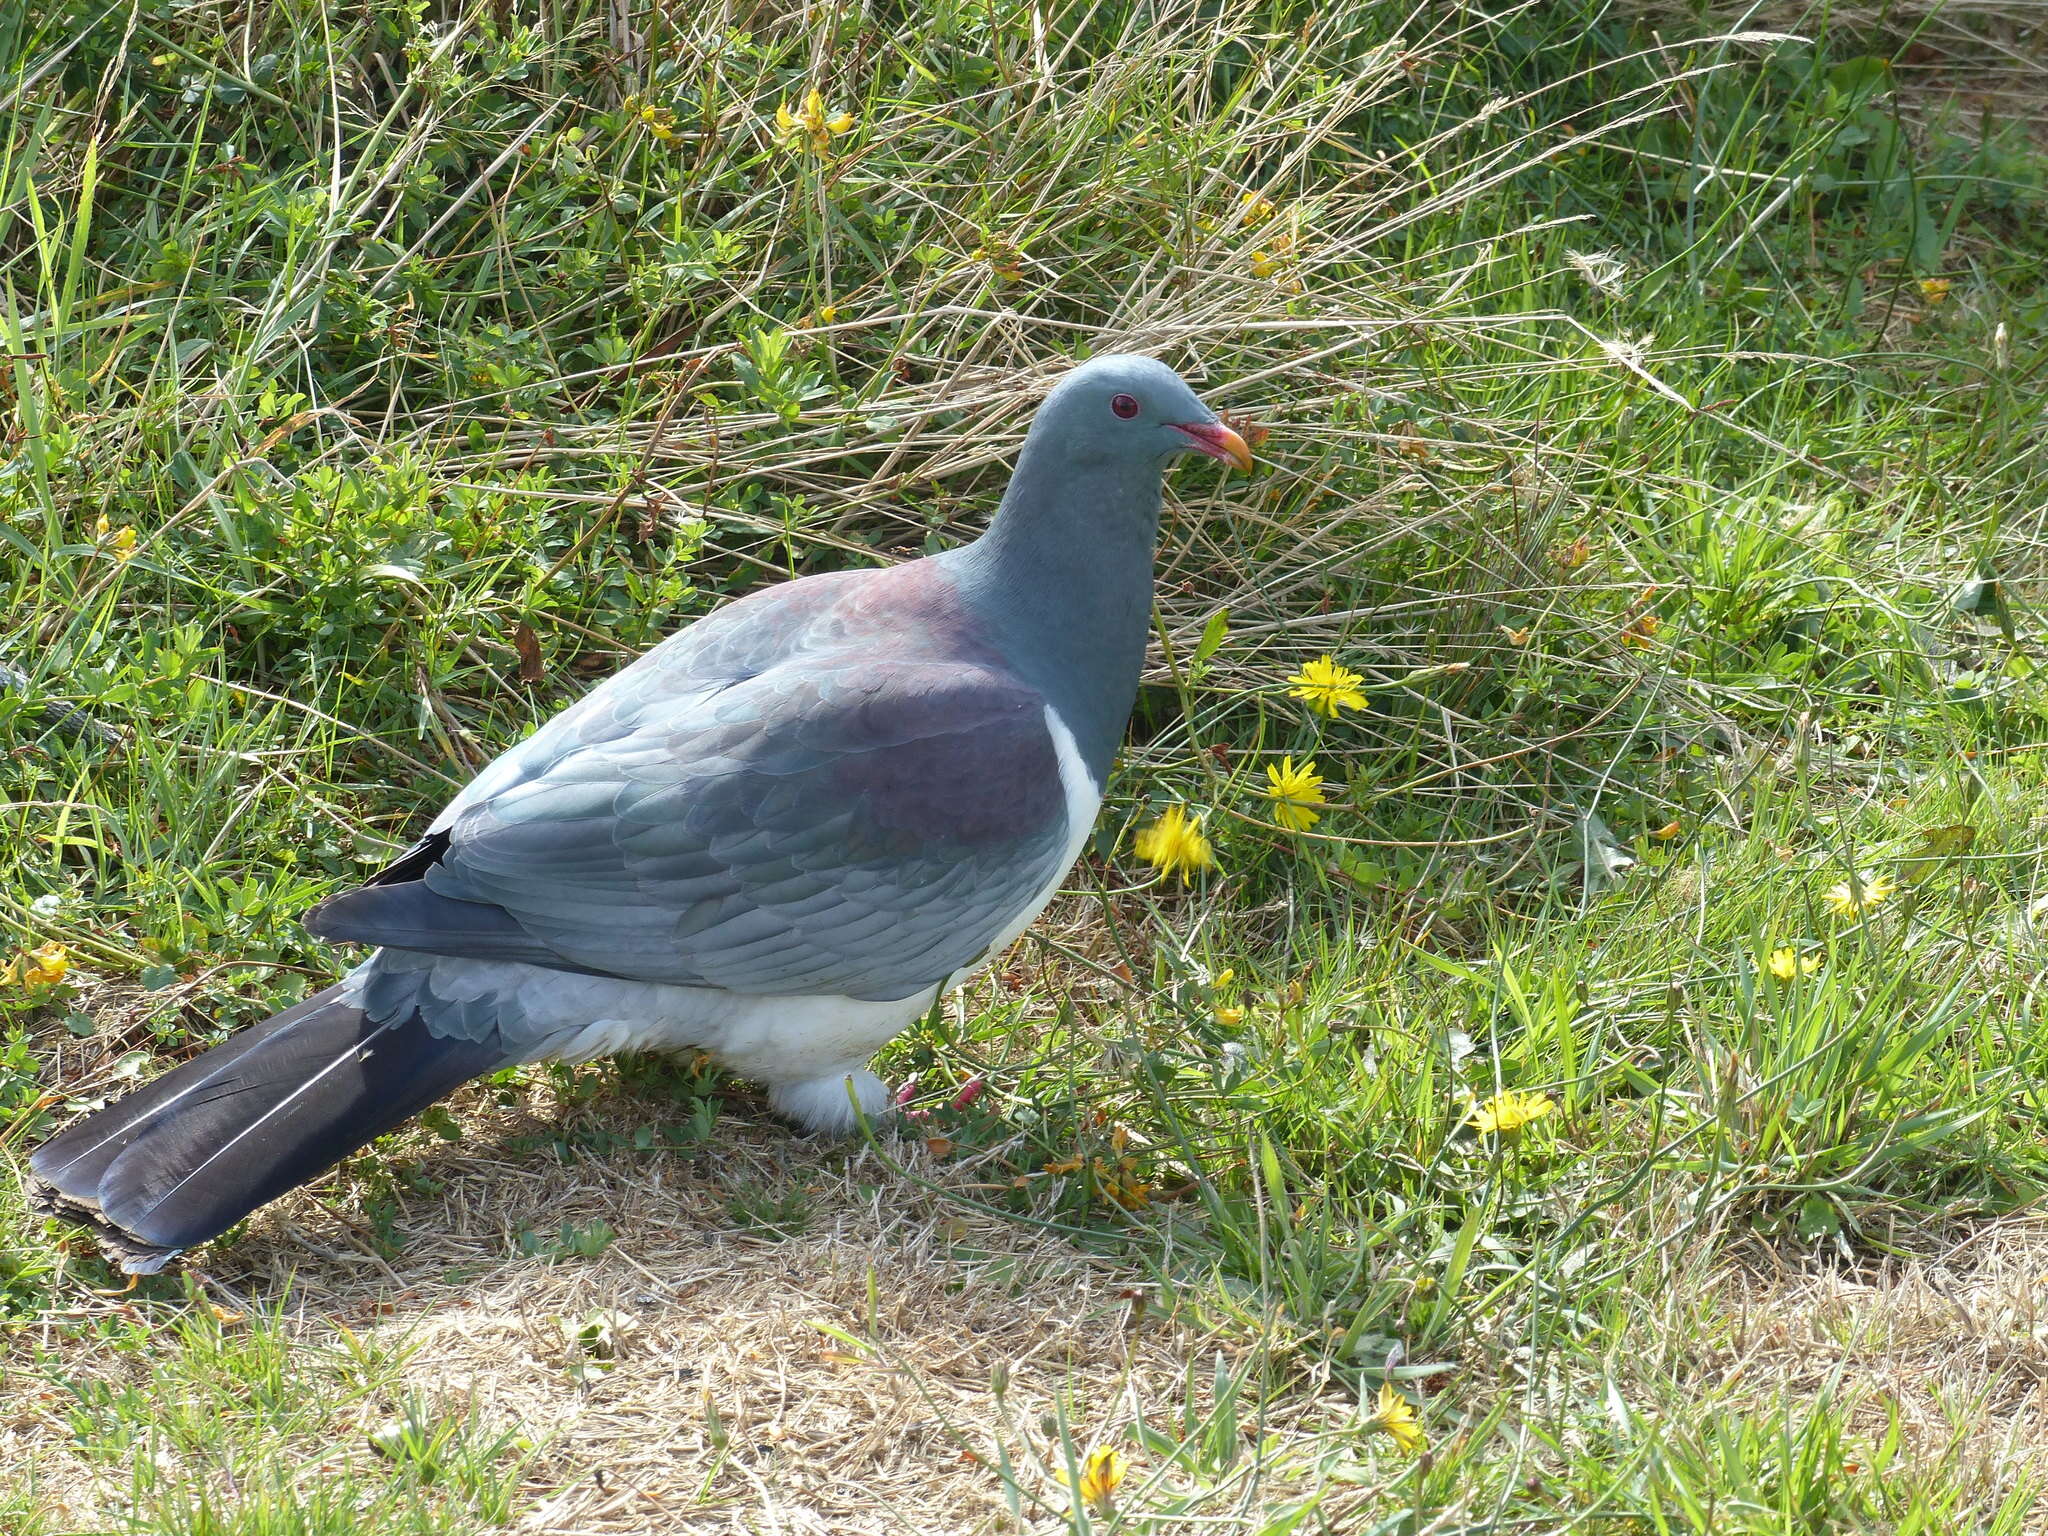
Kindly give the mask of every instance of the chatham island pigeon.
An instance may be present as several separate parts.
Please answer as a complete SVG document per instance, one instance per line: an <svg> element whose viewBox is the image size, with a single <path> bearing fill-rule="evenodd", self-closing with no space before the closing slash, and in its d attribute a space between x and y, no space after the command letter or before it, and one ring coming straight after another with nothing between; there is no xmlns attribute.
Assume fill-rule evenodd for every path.
<svg viewBox="0 0 2048 1536"><path fill-rule="evenodd" d="M843 1132L889 1107L867 1058L1018 936L1048 902L1085 843L1135 696L1148 632L1164 463L1189 449L1249 469L1249 448L1163 363L1109 354L1072 369L1042 402L991 527L969 545L891 568L817 574L753 592L678 632L483 768L398 860L359 888L328 897L304 919L315 936L378 947L341 981L77 1121L32 1154L32 1193L43 1210L90 1225L128 1273L151 1273L475 1077L517 1062L584 1060L627 1049L699 1049L768 1087L771 1105L810 1131Z"/></svg>

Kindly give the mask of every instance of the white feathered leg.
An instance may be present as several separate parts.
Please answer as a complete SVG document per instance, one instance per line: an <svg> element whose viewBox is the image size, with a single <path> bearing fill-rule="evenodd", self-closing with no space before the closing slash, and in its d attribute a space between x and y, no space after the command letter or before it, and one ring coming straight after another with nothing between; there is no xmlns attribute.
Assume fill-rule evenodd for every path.
<svg viewBox="0 0 2048 1536"><path fill-rule="evenodd" d="M811 1132L842 1135L854 1130L859 1122L854 1103L870 1122L879 1122L889 1110L889 1092L881 1080L864 1067L862 1059L842 1064L823 1076L769 1083L771 1107Z"/></svg>

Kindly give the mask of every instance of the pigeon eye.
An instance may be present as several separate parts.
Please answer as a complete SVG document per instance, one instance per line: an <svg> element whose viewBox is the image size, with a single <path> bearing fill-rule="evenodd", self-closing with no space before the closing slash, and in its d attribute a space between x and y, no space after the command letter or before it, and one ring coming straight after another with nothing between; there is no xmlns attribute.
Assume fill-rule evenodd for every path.
<svg viewBox="0 0 2048 1536"><path fill-rule="evenodd" d="M1110 406L1115 415L1123 419L1130 419L1136 416L1139 410L1139 403L1135 397L1126 393L1118 393L1111 398Z"/></svg>

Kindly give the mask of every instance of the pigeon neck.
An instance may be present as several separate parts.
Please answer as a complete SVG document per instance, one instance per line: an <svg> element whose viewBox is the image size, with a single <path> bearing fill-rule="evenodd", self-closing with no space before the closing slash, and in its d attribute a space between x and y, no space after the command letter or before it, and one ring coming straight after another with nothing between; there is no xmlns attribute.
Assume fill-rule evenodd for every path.
<svg viewBox="0 0 2048 1536"><path fill-rule="evenodd" d="M954 574L1011 664L1049 700L1069 730L1098 787L1105 781L1134 701L1149 631L1153 597L1153 564L1161 501L1161 466L1156 463L1101 469L1050 462L1029 442L988 533L954 555Z"/></svg>

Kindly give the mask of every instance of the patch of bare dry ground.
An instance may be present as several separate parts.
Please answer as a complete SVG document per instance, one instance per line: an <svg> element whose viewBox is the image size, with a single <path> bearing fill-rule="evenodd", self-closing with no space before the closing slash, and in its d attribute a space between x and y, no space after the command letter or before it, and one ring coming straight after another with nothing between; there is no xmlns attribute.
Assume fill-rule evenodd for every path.
<svg viewBox="0 0 2048 1536"><path fill-rule="evenodd" d="M2034 1496L2048 1478L2048 1215L2025 1213L1984 1223L1922 1253L1859 1265L1779 1265L1768 1255L1743 1267L1722 1268L1676 1293L1654 1328L1640 1331L1644 1368L1666 1375L1699 1406L1695 1433L1705 1429L1717 1405L1828 1403L1850 1433L1872 1446L1896 1436L1899 1456L1887 1475L1904 1478L1939 1468L1982 1509L2015 1499L2035 1504L2023 1529L2048 1532L2048 1501Z"/></svg>
<svg viewBox="0 0 2048 1536"><path fill-rule="evenodd" d="M1079 1248L1058 1230L976 1209L992 1170L972 1156L936 1160L915 1138L852 1150L806 1141L732 1110L697 1157L612 1155L563 1163L516 1141L551 1110L542 1093L518 1109L470 1108L463 1143L421 1155L439 1192L404 1199L398 1252L380 1257L355 1190L295 1196L265 1214L204 1272L215 1300L253 1314L281 1308L275 1325L304 1353L405 1352L404 1386L438 1410L531 1440L514 1529L540 1536L617 1536L642 1532L956 1536L1068 1529L1065 1460L1143 1420L1170 1432L1186 1404L1204 1411L1218 1362L1235 1371L1262 1348L1241 1329L1208 1332L1156 1305L1140 1266ZM2019 1496L2048 1474L2048 1216L2025 1214L1990 1223L1925 1254L1856 1267L1776 1266L1767 1255L1678 1284L1633 1334L1617 1386L1682 1436L1705 1438L1721 1413L1783 1402L1827 1402L1857 1438L1901 1443L1891 1477L1936 1467L1992 1505ZM1317 1450L1366 1414L1350 1393L1275 1369L1234 1483L1210 1490L1187 1529L1315 1493ZM124 1497L118 1478L73 1456L60 1394L0 1416L0 1468L31 1468L56 1530L101 1529ZM564 1222L617 1234L597 1257L548 1259L522 1253L519 1234L558 1232ZM1322 1486L1326 1530L1365 1518L1379 1496L1369 1486ZM66 1368L119 1381L136 1373L133 1356L80 1343ZM1175 1473L1135 1453L1129 1491L1189 1492ZM362 1437L398 1406L395 1396L330 1427L335 1437ZM142 1313L121 1296L79 1296L82 1308ZM736 1191L781 1217L736 1217Z"/></svg>
<svg viewBox="0 0 2048 1536"><path fill-rule="evenodd" d="M916 1141L844 1152L729 1114L703 1156L554 1161L475 1138L427 1159L440 1194L406 1199L401 1252L380 1258L351 1200L295 1196L258 1218L249 1234L204 1270L215 1301L253 1313L287 1298L280 1324L298 1347L408 1351L405 1384L448 1413L470 1412L488 1429L520 1428L535 1445L514 1530L559 1536L657 1532L947 1536L1067 1526L1062 1420L1074 1455L1122 1430L1133 1417L1205 1397L1218 1355L1233 1366L1250 1346L1163 1318L1134 1267L1084 1253L1056 1232L974 1210L975 1160L937 1161ZM122 1490L67 1453L62 1401L55 1394L0 1428L0 1465L31 1466L59 1529L92 1528ZM1273 1445L1309 1441L1361 1414L1348 1395L1307 1391L1243 1433ZM522 1255L517 1234L602 1222L617 1234L599 1257L550 1260ZM734 1220L734 1190L774 1191L802 1208L788 1235ZM81 1345L73 1371L132 1374L126 1357ZM1218 1512L1242 1498L1254 1507L1289 1491L1270 1481L1217 1491ZM592 1326L609 1334L601 1350L564 1336ZM393 1402L333 1432L362 1435Z"/></svg>

